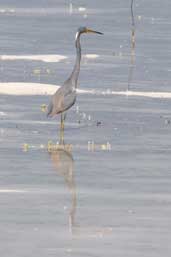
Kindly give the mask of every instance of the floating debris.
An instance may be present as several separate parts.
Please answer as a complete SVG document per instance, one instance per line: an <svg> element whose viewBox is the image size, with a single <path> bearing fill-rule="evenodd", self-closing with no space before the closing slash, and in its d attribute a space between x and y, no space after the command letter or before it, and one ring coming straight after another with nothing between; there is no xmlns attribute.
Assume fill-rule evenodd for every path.
<svg viewBox="0 0 171 257"><path fill-rule="evenodd" d="M84 7L79 7L78 10L80 12L85 12L86 10L86 8Z"/></svg>
<svg viewBox="0 0 171 257"><path fill-rule="evenodd" d="M106 150L106 145L102 144L101 147L102 150Z"/></svg>
<svg viewBox="0 0 171 257"><path fill-rule="evenodd" d="M47 144L41 144L35 145L24 143L22 146L22 148L23 152L27 152L30 150L37 150L46 151L50 153L52 153L56 151L63 151L70 152L70 154L73 150L87 150L92 152L99 151L110 151L112 148L110 143L109 142L101 144L97 143L96 144L93 140L87 141L89 142L85 145L84 145L74 144L76 145L70 144L62 144L58 142L54 143L50 140L49 140Z"/></svg>
<svg viewBox="0 0 171 257"><path fill-rule="evenodd" d="M91 115L88 115L88 121L91 121Z"/></svg>
<svg viewBox="0 0 171 257"><path fill-rule="evenodd" d="M46 104L42 104L41 107L41 111L45 113L47 110L47 105Z"/></svg>
<svg viewBox="0 0 171 257"><path fill-rule="evenodd" d="M142 18L142 16L139 15L138 18L139 22Z"/></svg>
<svg viewBox="0 0 171 257"><path fill-rule="evenodd" d="M111 144L108 142L104 144L95 144L95 142L93 141L88 141L88 151L92 151L93 152L97 150L98 151L99 150L106 151L110 151L111 149Z"/></svg>
<svg viewBox="0 0 171 257"><path fill-rule="evenodd" d="M23 146L23 151L26 152L27 152L29 148L29 144L25 143Z"/></svg>
<svg viewBox="0 0 171 257"><path fill-rule="evenodd" d="M41 74L41 70L39 69L34 69L33 72L33 74L38 75L40 75Z"/></svg>

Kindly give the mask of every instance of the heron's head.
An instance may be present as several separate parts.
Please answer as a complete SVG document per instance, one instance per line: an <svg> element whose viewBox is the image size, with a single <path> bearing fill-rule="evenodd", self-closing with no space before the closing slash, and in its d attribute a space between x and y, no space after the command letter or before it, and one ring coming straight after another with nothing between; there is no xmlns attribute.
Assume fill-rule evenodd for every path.
<svg viewBox="0 0 171 257"><path fill-rule="evenodd" d="M78 33L82 34L83 33L94 33L98 34L103 35L103 33L96 31L93 30L86 27L81 27L78 29Z"/></svg>

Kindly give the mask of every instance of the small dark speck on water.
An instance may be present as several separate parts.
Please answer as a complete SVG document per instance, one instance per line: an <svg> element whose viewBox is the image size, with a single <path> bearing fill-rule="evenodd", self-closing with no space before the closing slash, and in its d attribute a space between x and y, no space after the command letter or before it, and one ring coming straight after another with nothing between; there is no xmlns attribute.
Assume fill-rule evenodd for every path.
<svg viewBox="0 0 171 257"><path fill-rule="evenodd" d="M165 123L166 125L170 125L171 121L169 119L165 119Z"/></svg>
<svg viewBox="0 0 171 257"><path fill-rule="evenodd" d="M96 126L98 126L102 125L102 122L98 121L96 122Z"/></svg>

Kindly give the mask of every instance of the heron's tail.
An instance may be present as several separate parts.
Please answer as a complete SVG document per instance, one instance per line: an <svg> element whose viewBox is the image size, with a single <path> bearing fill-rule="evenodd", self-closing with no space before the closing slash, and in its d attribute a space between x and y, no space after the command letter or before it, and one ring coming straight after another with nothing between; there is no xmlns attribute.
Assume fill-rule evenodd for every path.
<svg viewBox="0 0 171 257"><path fill-rule="evenodd" d="M47 108L47 111L46 116L49 117L51 116L51 113L53 109L53 104L54 103L50 102Z"/></svg>

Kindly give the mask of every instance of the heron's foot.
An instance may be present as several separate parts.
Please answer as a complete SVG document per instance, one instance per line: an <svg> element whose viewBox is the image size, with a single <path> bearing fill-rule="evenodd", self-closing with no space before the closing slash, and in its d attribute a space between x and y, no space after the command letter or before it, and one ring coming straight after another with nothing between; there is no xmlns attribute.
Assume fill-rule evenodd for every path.
<svg viewBox="0 0 171 257"><path fill-rule="evenodd" d="M64 141L64 133L60 133L60 138L59 143L60 145L64 145L65 144Z"/></svg>

